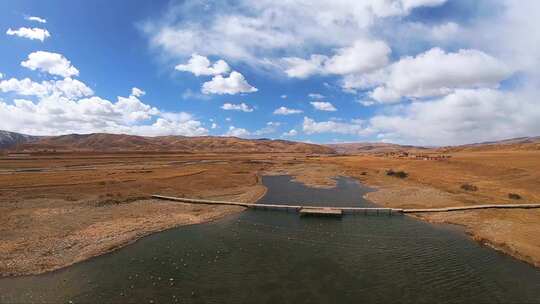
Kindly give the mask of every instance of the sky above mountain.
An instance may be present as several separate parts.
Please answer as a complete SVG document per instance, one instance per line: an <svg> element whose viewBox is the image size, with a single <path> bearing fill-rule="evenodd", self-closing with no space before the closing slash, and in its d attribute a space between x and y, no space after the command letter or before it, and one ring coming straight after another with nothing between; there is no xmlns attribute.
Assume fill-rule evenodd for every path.
<svg viewBox="0 0 540 304"><path fill-rule="evenodd" d="M250 138L279 138L320 143L375 141L425 145L450 145L540 134L540 2L535 0L405 0L173 1L118 0L68 1L16 0L0 2L0 129L35 135L102 132L147 135L220 135Z"/></svg>

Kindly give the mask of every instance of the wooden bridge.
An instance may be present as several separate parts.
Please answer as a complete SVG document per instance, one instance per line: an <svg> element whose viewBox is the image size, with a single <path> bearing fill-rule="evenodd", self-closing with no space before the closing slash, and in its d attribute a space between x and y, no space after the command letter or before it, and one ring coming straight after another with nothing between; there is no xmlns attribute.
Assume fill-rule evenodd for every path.
<svg viewBox="0 0 540 304"><path fill-rule="evenodd" d="M540 204L515 204L493 205L476 205L452 207L440 208L410 209L392 208L364 207L331 207L292 205L268 204L247 203L209 200L176 197L157 195L152 195L152 198L194 204L220 205L239 206L247 208L265 210L278 210L290 212L297 212L301 215L334 216L341 216L345 214L383 215L396 215L407 213L447 212L473 210L490 209L527 209L540 208Z"/></svg>
<svg viewBox="0 0 540 304"><path fill-rule="evenodd" d="M271 204L244 203L238 202L219 201L198 199L173 197L158 195L152 195L152 198L164 200L176 201L180 202L196 204L223 205L238 206L254 209L265 210L277 210L291 212L297 212L301 215L341 216L343 214L361 213L364 214L383 214L390 215L403 213L403 209L389 208L384 208L344 207L334 207L293 205Z"/></svg>

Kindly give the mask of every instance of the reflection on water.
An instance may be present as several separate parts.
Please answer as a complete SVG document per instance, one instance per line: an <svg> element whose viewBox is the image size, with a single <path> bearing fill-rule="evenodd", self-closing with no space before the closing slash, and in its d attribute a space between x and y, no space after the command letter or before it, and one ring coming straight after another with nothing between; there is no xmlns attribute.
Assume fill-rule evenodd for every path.
<svg viewBox="0 0 540 304"><path fill-rule="evenodd" d="M0 280L0 302L61 302L112 303L129 302L136 303L344 303L395 302L540 303L540 270L478 245L468 239L460 230L447 226L435 226L403 216L345 216L342 220L319 218L301 218L295 213L252 210L208 224L188 226L153 235L116 252L52 273L39 276ZM370 204L360 198L368 189L347 178L340 178L336 189L315 189L291 182L287 176L265 177L262 181L270 188L263 202L282 203L314 202L343 206L348 202L358 206Z"/></svg>

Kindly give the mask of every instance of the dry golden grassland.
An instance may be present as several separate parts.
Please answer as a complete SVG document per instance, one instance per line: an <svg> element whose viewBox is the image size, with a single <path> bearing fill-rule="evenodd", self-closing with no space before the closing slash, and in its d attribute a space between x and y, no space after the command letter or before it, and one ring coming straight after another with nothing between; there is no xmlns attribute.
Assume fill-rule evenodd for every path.
<svg viewBox="0 0 540 304"><path fill-rule="evenodd" d="M540 151L497 151L493 152L454 152L451 159L443 161L425 161L379 157L369 155L308 157L302 154L239 154L111 153L80 153L28 155L15 158L6 156L0 159L0 274L4 276L40 273L60 268L121 247L151 233L179 226L204 222L241 212L244 208L235 207L194 205L151 200L149 196L157 193L165 195L256 202L266 191L259 177L264 174L291 174L299 181L312 186L332 187L336 175L349 175L379 190L368 194L369 199L383 206L406 208L423 208L492 203L540 203ZM474 239L540 267L540 209L525 210L491 210L428 214L423 214L420 218L427 221L463 225ZM388 169L407 171L408 176L402 179L385 174ZM468 191L461 188L464 183L475 185L478 191ZM518 194L523 198L516 200L508 198L509 192Z"/></svg>

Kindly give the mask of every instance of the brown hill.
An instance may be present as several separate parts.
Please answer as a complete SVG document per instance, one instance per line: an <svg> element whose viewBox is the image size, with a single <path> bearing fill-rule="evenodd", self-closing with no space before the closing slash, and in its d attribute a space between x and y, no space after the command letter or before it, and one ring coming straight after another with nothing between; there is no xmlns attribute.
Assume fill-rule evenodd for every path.
<svg viewBox="0 0 540 304"><path fill-rule="evenodd" d="M415 149L424 149L424 148L412 146L387 143L341 143L339 144L327 144L327 146L333 149L340 154L349 154L372 153L385 153L392 152L407 151Z"/></svg>
<svg viewBox="0 0 540 304"><path fill-rule="evenodd" d="M498 141L494 141L478 143L456 146L442 147L437 149L439 151L446 152L477 151L496 151L500 150L515 151L523 151L540 150L540 136L535 137L524 137L508 139Z"/></svg>
<svg viewBox="0 0 540 304"><path fill-rule="evenodd" d="M334 153L333 149L324 146L283 140L257 139L244 139L233 137L214 137L210 136L196 137L172 136L149 137L129 135L97 133L93 134L76 134L41 137L35 140L9 147L12 150L29 152L48 151L85 151L92 152L96 151L105 152L150 151L199 153L204 152L240 152L244 153L255 152L288 152L318 154L329 154Z"/></svg>

